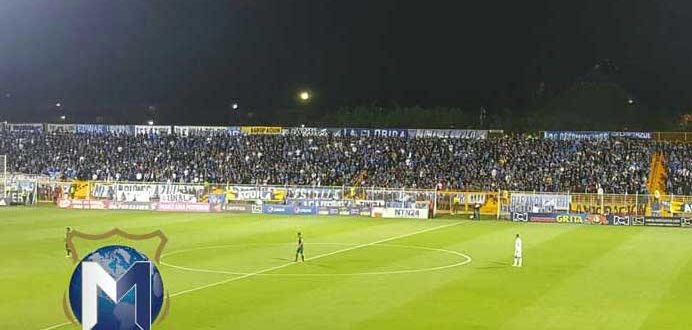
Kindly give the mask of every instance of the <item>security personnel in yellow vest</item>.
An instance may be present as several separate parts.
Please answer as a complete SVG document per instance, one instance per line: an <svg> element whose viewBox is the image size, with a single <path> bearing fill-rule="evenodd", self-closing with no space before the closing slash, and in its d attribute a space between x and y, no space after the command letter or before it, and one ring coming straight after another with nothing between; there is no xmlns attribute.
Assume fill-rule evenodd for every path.
<svg viewBox="0 0 692 330"><path fill-rule="evenodd" d="M452 210L452 214L456 214L458 211L459 206L460 202L460 200L459 195L454 195L453 200Z"/></svg>

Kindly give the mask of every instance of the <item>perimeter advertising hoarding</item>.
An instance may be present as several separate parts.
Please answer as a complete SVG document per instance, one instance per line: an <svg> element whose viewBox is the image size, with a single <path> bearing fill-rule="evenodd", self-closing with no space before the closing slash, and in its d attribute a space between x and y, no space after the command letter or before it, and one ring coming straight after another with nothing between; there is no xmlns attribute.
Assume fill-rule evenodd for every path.
<svg viewBox="0 0 692 330"><path fill-rule="evenodd" d="M541 213L519 212L512 212L511 217L512 221L517 222L526 222L549 223L581 224L587 223L587 215L579 213Z"/></svg>
<svg viewBox="0 0 692 330"><path fill-rule="evenodd" d="M83 200L63 199L59 199L57 205L59 208L80 209L101 209L101 210L109 208L109 201L95 200Z"/></svg>
<svg viewBox="0 0 692 330"><path fill-rule="evenodd" d="M371 211L371 217L392 218L402 218L423 219L427 219L429 215L429 208L392 208L374 207Z"/></svg>
<svg viewBox="0 0 692 330"><path fill-rule="evenodd" d="M317 207L298 206L284 205L278 205L266 204L262 206L262 214L271 214L294 215L312 215L317 214Z"/></svg>
<svg viewBox="0 0 692 330"><path fill-rule="evenodd" d="M225 212L232 213L252 213L252 205L248 204L225 204L224 206L223 204L223 209Z"/></svg>
<svg viewBox="0 0 692 330"><path fill-rule="evenodd" d="M175 202L161 202L157 204L157 210L164 212L196 212L207 213L211 211L210 204L206 203L197 203Z"/></svg>
<svg viewBox="0 0 692 330"><path fill-rule="evenodd" d="M652 217L646 216L648 217L644 217L644 225L647 226L670 227L681 227L682 220L678 217L656 217L650 216Z"/></svg>

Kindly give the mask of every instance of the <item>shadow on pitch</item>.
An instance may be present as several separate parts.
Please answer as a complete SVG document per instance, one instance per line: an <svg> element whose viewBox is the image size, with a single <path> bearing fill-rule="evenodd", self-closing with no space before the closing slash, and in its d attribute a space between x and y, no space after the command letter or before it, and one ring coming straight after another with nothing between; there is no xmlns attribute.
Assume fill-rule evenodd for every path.
<svg viewBox="0 0 692 330"><path fill-rule="evenodd" d="M490 261L487 266L479 267L476 268L478 269L495 269L510 268L511 266L511 264L507 262L494 261Z"/></svg>
<svg viewBox="0 0 692 330"><path fill-rule="evenodd" d="M332 269L333 268L326 265L318 263L314 262L316 261L310 261L309 259L305 262L297 262L307 266L314 267L330 269ZM295 260L296 259L284 258L280 258L276 257L272 259L288 262L294 262Z"/></svg>

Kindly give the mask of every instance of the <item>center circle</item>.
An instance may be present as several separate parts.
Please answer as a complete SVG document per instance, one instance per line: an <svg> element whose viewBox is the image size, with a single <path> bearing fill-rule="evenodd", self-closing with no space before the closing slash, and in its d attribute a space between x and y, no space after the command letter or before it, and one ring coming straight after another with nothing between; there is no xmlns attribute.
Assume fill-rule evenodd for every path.
<svg viewBox="0 0 692 330"><path fill-rule="evenodd" d="M366 276L383 275L406 274L437 271L447 269L463 266L471 262L472 258L468 255L460 252L446 249L419 246L381 243L367 245L347 243L314 243L304 244L309 252L310 247L321 246L338 246L343 247L344 253L361 248L380 247L400 249L420 250L430 252L435 252L454 257L453 261L439 265L416 268L410 268L387 271L339 272L340 273L272 273L271 271L284 268L295 263L289 261L282 265L276 265L265 270L245 271L234 271L222 270L199 267L190 267L183 265L178 265L164 261L170 257L176 255L182 255L197 251L212 250L220 250L236 248L264 247L275 246L285 246L290 247L296 245L293 243L259 243L255 244L234 244L199 247L174 251L165 254L161 256L161 265L184 271L206 273L245 276L301 277L355 276ZM320 255L314 256L307 255L306 262L308 265L316 258L312 264L318 263L321 258L338 254L341 249Z"/></svg>

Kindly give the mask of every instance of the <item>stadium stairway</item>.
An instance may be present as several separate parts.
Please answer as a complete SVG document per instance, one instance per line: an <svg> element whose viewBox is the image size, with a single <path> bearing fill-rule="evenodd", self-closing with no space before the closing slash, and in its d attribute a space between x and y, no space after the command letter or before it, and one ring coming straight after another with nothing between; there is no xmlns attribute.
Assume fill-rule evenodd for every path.
<svg viewBox="0 0 692 330"><path fill-rule="evenodd" d="M657 191L662 195L666 195L666 185L667 173L665 165L665 159L663 154L661 151L657 151L652 155L650 167L651 169L648 180L647 185L648 190L650 193L654 193Z"/></svg>
<svg viewBox="0 0 692 330"><path fill-rule="evenodd" d="M667 172L665 164L665 157L661 151L656 151L651 158L650 171L647 183L647 188L650 194L657 197L666 195L666 186ZM648 215L652 215L654 198L649 198L648 201L645 213ZM666 216L669 215L665 207L660 206L657 215Z"/></svg>
<svg viewBox="0 0 692 330"><path fill-rule="evenodd" d="M363 180L367 178L367 170L363 169L358 174L352 181L351 184L354 187L360 187L360 186L363 181Z"/></svg>

